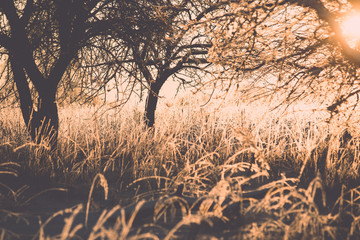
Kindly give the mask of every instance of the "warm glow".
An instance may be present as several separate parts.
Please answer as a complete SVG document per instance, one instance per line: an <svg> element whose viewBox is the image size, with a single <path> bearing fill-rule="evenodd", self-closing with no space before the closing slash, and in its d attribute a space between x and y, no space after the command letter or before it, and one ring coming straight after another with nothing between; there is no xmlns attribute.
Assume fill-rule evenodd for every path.
<svg viewBox="0 0 360 240"><path fill-rule="evenodd" d="M357 45L360 39L360 14L359 12L348 15L346 18L345 16L345 18L341 25L342 31L344 35L344 36L351 46L352 45Z"/></svg>

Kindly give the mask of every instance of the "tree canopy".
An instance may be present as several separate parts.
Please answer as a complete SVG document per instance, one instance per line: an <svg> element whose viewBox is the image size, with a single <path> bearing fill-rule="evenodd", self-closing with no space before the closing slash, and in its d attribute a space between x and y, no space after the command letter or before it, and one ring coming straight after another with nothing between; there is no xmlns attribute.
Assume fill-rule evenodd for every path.
<svg viewBox="0 0 360 240"><path fill-rule="evenodd" d="M172 1L159 0L155 1L146 1L140 5L136 3L126 3L125 8L130 8L129 15L124 16L123 24L119 25L117 31L117 36L128 48L129 57L124 68L129 74L133 81L140 83L148 92L145 109L145 123L151 128L155 122L155 113L160 91L163 85L170 79L174 79L185 85L201 85L201 79L196 74L206 73L207 69L211 63L207 62L208 49L212 46L211 39L202 26L202 22L209 13L219 11L225 8L228 2L219 0L200 0L192 1L188 0L178 1ZM125 19L131 19L134 21L129 21Z"/></svg>

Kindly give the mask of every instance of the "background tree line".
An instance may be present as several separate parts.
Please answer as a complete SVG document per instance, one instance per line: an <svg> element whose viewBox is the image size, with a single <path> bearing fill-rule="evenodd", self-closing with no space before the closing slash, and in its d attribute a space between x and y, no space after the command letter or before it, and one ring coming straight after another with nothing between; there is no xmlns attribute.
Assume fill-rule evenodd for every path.
<svg viewBox="0 0 360 240"><path fill-rule="evenodd" d="M240 91L259 97L280 94L283 100L282 104L288 104L301 99L318 100L332 114L342 113L344 106L356 109L359 91L358 82L360 54L356 46L350 45L342 35L340 23L345 13L359 7L359 1L316 0L259 0L255 1L229 0L135 0L2 0L0 4L0 51L2 62L2 75L1 98L6 99L12 95L16 95L26 125L33 141L39 142L46 137L55 150L59 125L58 104L62 97L75 86L89 90L87 101L111 84L124 89L120 91L125 100L132 94L147 92L144 121L149 128L155 124L155 113L160 91L166 81L176 79L181 84L201 88L210 84L216 88L223 88L226 92L231 86L238 85ZM214 78L203 78L208 73Z"/></svg>

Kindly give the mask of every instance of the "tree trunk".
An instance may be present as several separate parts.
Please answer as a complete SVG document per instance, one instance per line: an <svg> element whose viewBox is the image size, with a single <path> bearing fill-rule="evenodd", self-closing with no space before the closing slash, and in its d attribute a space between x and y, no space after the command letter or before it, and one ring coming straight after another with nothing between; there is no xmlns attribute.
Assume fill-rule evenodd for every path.
<svg viewBox="0 0 360 240"><path fill-rule="evenodd" d="M14 80L19 94L20 106L25 124L26 124L28 131L33 141L39 144L43 140L47 141L52 151L56 149L59 124L57 104L55 103L56 87L45 88L41 91L38 91L38 104L37 109L34 108L34 104L25 72L23 68L11 57L10 59L12 71L14 75Z"/></svg>
<svg viewBox="0 0 360 240"><path fill-rule="evenodd" d="M166 78L164 76L163 78L159 77L156 82L150 85L150 88L149 93L146 100L145 111L144 119L146 127L150 128L154 126L155 122L155 114L157 106L158 100L158 96L161 88L165 82Z"/></svg>
<svg viewBox="0 0 360 240"><path fill-rule="evenodd" d="M155 122L155 113L157 105L158 99L158 95L159 91L156 92L152 90L153 91L149 91L149 95L147 97L145 109L145 114L144 119L146 127L150 128L154 126Z"/></svg>
<svg viewBox="0 0 360 240"><path fill-rule="evenodd" d="M59 124L58 110L57 105L55 101L55 96L40 96L39 99L38 110L32 112L32 116L30 118L30 122L28 126L29 130L32 140L38 143L44 140L50 145L51 150L55 150L57 146L57 140L58 136Z"/></svg>

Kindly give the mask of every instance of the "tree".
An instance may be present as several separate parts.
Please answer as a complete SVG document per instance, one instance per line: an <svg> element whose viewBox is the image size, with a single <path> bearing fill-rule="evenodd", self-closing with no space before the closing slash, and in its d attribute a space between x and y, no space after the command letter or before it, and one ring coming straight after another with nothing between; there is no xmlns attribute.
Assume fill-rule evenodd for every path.
<svg viewBox="0 0 360 240"><path fill-rule="evenodd" d="M2 0L0 4L0 35L1 57L7 61L5 67L9 73L6 78L14 81L20 102L20 106L24 120L32 139L37 142L47 138L52 149L56 147L59 124L57 104L56 100L57 88L65 73L77 59L80 50L89 44L99 36L103 36L109 34L109 26L112 26L115 20L107 17L114 1L106 0L92 0L84 1L62 0Z"/></svg>
<svg viewBox="0 0 360 240"><path fill-rule="evenodd" d="M155 113L159 97L160 90L167 81L172 78L179 80L183 84L197 84L195 79L191 79L191 75L193 75L197 72L206 72L210 64L207 60L208 49L212 46L211 39L203 27L203 23L211 12L219 11L228 5L229 1L213 0L198 0L194 1L186 0L178 1L156 0L151 1L123 2L118 8L132 9L127 11L128 15L123 14L116 18L122 18L122 23L117 30L117 36L123 40L124 44L128 46L130 59L126 63L133 62L130 68L127 68L128 74L145 87L148 91L146 102L144 119L147 126L152 127L155 122Z"/></svg>
<svg viewBox="0 0 360 240"><path fill-rule="evenodd" d="M33 141L38 143L47 139L52 149L56 148L59 122L57 101L62 93L75 86L81 89L91 89L90 94L96 94L113 79L118 87L118 77L127 71L129 78L122 78L131 85L129 92L134 92L134 87L138 82L149 90L147 101L145 118L148 126L153 126L159 91L166 81L171 77L176 77L186 83L187 79L181 78L178 74L187 70L204 71L207 63L206 54L211 44L204 31L195 32L195 28L208 12L217 10L227 4L219 0L176 1L154 0L149 1L107 0L90 0L86 1L66 0L6 0L0 2L0 53L5 62L4 71L8 83L14 82L24 120ZM59 84L62 90L58 92Z"/></svg>
<svg viewBox="0 0 360 240"><path fill-rule="evenodd" d="M349 11L358 1L282 0L261 0L259 1L234 1L230 9L225 13L221 13L211 22L217 26L213 36L213 46L210 52L211 61L230 70L232 78L247 79L247 90L253 91L257 89L268 91L259 91L258 93L271 95L275 92L285 94L284 103L290 103L300 99L317 100L325 105L331 116L344 110L344 105L357 107L360 90L359 81L360 51L355 47L351 47L342 34L340 23L344 17L344 12Z"/></svg>

